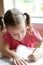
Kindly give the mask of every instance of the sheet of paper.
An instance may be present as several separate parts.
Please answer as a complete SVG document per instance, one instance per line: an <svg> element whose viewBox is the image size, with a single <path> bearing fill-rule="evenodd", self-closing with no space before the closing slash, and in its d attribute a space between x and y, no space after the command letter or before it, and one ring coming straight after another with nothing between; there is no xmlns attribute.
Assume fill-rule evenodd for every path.
<svg viewBox="0 0 43 65"><path fill-rule="evenodd" d="M27 59L28 55L30 55L34 49L35 48L28 48L22 45L21 45L17 47L16 52L21 59L22 57L26 59Z"/></svg>

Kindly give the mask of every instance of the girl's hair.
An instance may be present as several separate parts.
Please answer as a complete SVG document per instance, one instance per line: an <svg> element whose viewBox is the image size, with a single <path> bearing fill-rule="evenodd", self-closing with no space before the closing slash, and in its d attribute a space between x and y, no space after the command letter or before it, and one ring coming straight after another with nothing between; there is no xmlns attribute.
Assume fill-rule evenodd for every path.
<svg viewBox="0 0 43 65"><path fill-rule="evenodd" d="M24 13L24 14L26 17L26 21L25 21L27 26L31 25L30 24L30 17L28 13Z"/></svg>
<svg viewBox="0 0 43 65"><path fill-rule="evenodd" d="M3 28L3 21L2 23L3 16L0 16L0 28L1 32Z"/></svg>
<svg viewBox="0 0 43 65"><path fill-rule="evenodd" d="M7 11L4 15L3 20L4 24L6 27L9 26L13 26L14 25L15 26L23 22L24 18L24 14L21 13L18 9L14 8L15 9L11 9ZM1 29L3 29L2 20L1 21L0 26L1 24Z"/></svg>

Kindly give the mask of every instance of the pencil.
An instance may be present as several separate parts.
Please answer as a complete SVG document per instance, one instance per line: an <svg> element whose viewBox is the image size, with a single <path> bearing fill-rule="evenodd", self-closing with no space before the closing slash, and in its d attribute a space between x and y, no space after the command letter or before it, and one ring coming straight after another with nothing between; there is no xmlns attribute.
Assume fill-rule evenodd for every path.
<svg viewBox="0 0 43 65"><path fill-rule="evenodd" d="M36 48L32 51L32 55L34 53L37 48Z"/></svg>
<svg viewBox="0 0 43 65"><path fill-rule="evenodd" d="M35 52L38 47L40 47L43 42L43 39L37 43L37 47L32 51L32 54Z"/></svg>

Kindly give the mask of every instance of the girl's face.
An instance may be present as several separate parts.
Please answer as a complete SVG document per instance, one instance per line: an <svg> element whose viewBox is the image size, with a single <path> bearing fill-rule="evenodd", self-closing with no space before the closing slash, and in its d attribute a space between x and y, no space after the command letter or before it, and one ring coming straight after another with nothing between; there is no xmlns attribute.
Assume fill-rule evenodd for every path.
<svg viewBox="0 0 43 65"><path fill-rule="evenodd" d="M11 26L7 27L8 29L9 34L10 33L13 38L19 41L23 39L26 34L26 28L25 23L22 23L16 26Z"/></svg>

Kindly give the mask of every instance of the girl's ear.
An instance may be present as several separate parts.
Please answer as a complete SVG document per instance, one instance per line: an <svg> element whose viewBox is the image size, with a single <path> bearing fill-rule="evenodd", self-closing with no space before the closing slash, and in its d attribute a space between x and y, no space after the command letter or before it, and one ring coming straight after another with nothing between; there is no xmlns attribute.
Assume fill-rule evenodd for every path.
<svg viewBox="0 0 43 65"><path fill-rule="evenodd" d="M7 30L6 26L5 28L4 26L2 31L4 34Z"/></svg>

